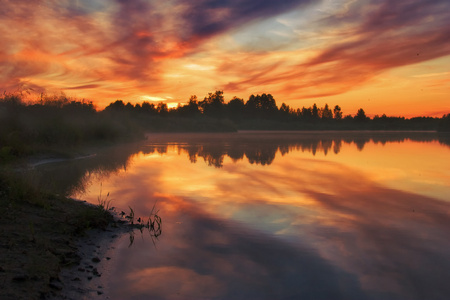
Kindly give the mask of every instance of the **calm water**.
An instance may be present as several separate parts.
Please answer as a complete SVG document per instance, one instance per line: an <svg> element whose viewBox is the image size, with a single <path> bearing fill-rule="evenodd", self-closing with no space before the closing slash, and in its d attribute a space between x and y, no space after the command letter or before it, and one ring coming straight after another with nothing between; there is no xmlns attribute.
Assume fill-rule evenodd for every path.
<svg viewBox="0 0 450 300"><path fill-rule="evenodd" d="M149 135L146 143L113 148L88 159L48 165L38 170L53 189L96 203L101 189L104 196L109 191L112 204L120 211L132 207L138 216L147 216L155 203L163 222L162 236L152 240L148 234L136 233L134 244L129 248L129 236L123 236L117 243L107 288L112 299L450 299L450 142L432 133L257 133L245 132L234 134Z"/></svg>

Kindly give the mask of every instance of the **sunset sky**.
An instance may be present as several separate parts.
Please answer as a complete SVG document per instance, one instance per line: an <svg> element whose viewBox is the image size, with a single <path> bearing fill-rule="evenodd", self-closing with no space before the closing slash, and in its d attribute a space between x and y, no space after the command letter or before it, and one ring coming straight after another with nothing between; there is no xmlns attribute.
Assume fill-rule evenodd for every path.
<svg viewBox="0 0 450 300"><path fill-rule="evenodd" d="M450 0L325 0L321 1L303 0L164 0L1 0L0 13L0 91L12 92L23 91L35 98L39 93L56 94L63 92L68 96L92 100L100 109L116 99L138 103L145 101L167 102L170 106L187 102L190 96L196 94L200 100L209 92L223 89L226 101L237 95L247 101L250 94L272 93L279 107L283 101L294 108L328 104L332 106L339 104L345 114L355 114L360 106L371 116L384 113L395 116L440 116L450 112Z"/></svg>

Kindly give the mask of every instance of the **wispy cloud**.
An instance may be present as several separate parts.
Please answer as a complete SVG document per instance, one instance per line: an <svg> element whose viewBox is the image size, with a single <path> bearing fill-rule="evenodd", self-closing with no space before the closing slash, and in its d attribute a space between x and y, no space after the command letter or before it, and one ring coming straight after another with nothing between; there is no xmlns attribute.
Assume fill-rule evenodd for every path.
<svg viewBox="0 0 450 300"><path fill-rule="evenodd" d="M415 78L425 78L430 77L445 76L450 75L450 72L442 72L438 73L431 73L416 75L412 76Z"/></svg>
<svg viewBox="0 0 450 300"><path fill-rule="evenodd" d="M366 1L367 7L356 2L350 6L345 14L327 16L318 22L320 28L328 28L340 26L346 29L336 31L336 36L331 43L327 43L320 48L316 56L296 65L278 69L276 72L266 73L255 81L250 78L232 82L226 86L232 89L245 89L254 84L275 83L285 87L286 91L297 92L300 97L321 97L325 95L339 94L349 90L370 80L385 70L418 63L450 54L450 20L448 10L443 9L447 6L446 1L405 1L393 3L386 1L379 3ZM310 92L309 88L313 88L316 92Z"/></svg>
<svg viewBox="0 0 450 300"><path fill-rule="evenodd" d="M341 94L370 81L376 76L390 69L415 64L450 55L450 22L449 3L445 0L406 0L401 2L366 0L355 1L319 2L308 0L257 1L249 0L195 0L191 1L171 0L166 1L142 0L89 1L85 0L60 2L56 1L4 0L0 13L0 88L9 91L27 89L40 92L55 89L75 91L93 97L138 97L149 94L164 98L169 94L178 98L188 98L191 90L197 87L200 94L222 87L231 93L271 92L287 99ZM205 80L194 81L201 72L206 76ZM170 89L177 85L177 93Z"/></svg>

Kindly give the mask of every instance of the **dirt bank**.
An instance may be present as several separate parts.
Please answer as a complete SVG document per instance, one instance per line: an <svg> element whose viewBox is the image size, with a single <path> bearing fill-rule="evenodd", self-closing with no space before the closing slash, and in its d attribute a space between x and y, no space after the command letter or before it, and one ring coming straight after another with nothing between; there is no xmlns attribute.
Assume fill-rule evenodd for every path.
<svg viewBox="0 0 450 300"><path fill-rule="evenodd" d="M0 173L0 180L0 253L0 299L47 299L53 297L58 297L66 286L61 274L62 270L69 267L79 266L88 255L88 249L83 252L79 251L82 242L89 230L96 230L97 234L102 233L102 236L112 238L114 229L111 225L114 219L110 213L100 207L90 205L71 199L38 191L10 174ZM101 260L101 253L93 252Z"/></svg>
<svg viewBox="0 0 450 300"><path fill-rule="evenodd" d="M120 235L128 232L133 229L125 223L112 223L105 229L93 229L88 231L86 235L76 241L77 254L80 258L79 263L63 268L59 275L59 281L62 289L56 292L52 292L49 299L68 299L72 300L87 299L109 299L107 287L107 282L111 263L116 259L115 252L115 243Z"/></svg>

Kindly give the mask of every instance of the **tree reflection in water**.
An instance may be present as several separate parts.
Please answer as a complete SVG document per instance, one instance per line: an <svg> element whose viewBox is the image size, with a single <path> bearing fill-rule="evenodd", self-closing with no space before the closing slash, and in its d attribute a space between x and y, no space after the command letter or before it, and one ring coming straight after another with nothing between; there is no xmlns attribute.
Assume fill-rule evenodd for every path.
<svg viewBox="0 0 450 300"><path fill-rule="evenodd" d="M314 155L322 152L325 156L332 152L339 155L343 144L353 144L361 152L367 143L384 144L392 142L403 142L407 141L426 142L438 141L445 145L450 145L449 139L445 136L430 132L309 132L243 132L235 134L214 134L209 135L201 134L157 134L149 135L149 143L143 150L144 154L158 153L162 154L167 153L169 146L177 145L179 151L187 154L190 161L195 164L200 157L210 166L219 168L223 166L224 157L229 157L235 162L247 158L249 163L260 165L269 165L274 161L277 151L284 155L292 151L310 152Z"/></svg>
<svg viewBox="0 0 450 300"><path fill-rule="evenodd" d="M450 139L449 134L439 134L432 132L241 132L239 133L211 134L149 134L145 142L100 149L96 154L86 158L41 165L27 171L39 187L60 194L68 195L83 194L94 176L99 180L103 177L107 178L111 175L127 169L134 156L140 153L147 154L157 153L164 156L168 151L169 147L176 147L180 154L186 154L192 163L196 163L200 157L210 166L221 168L225 157L229 157L234 163L246 158L250 164L265 165L271 165L278 152L283 156L293 151L309 152L313 154L322 153L327 156L330 152L339 154L343 145L347 144L356 146L358 150L362 151L367 143L383 144L395 142L399 143L407 141L424 142L430 142L437 141L441 144L450 147Z"/></svg>

